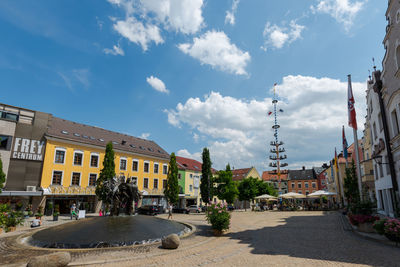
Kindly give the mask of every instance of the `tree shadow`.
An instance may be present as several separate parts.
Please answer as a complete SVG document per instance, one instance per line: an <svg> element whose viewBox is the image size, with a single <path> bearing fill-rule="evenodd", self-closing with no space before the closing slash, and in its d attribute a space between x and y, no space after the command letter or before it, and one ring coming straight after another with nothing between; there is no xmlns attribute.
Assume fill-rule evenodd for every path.
<svg viewBox="0 0 400 267"><path fill-rule="evenodd" d="M238 240L243 244L248 244L252 249L251 253L255 254L274 255L287 255L293 257L342 262L372 265L377 266L397 266L400 261L400 250L397 248L386 246L382 244L363 239L350 232L344 230L338 214L329 213L321 216L293 216L282 220L278 226L266 227L238 232L234 232L226 234L229 238Z"/></svg>

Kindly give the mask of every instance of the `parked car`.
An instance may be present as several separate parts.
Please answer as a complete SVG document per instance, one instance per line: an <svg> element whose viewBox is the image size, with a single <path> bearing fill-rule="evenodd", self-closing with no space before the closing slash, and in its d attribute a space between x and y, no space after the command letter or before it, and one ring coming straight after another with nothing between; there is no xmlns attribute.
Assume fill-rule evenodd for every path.
<svg viewBox="0 0 400 267"><path fill-rule="evenodd" d="M154 205L145 205L147 206L143 206L139 208L138 213L143 214L149 215L153 215L153 216L159 213L159 209L158 206Z"/></svg>
<svg viewBox="0 0 400 267"><path fill-rule="evenodd" d="M180 213L189 214L190 211L189 208L183 208L173 207L172 212L175 213Z"/></svg>
<svg viewBox="0 0 400 267"><path fill-rule="evenodd" d="M200 207L196 205L192 205L188 207L189 211L189 212L198 213L200 213L202 211Z"/></svg>

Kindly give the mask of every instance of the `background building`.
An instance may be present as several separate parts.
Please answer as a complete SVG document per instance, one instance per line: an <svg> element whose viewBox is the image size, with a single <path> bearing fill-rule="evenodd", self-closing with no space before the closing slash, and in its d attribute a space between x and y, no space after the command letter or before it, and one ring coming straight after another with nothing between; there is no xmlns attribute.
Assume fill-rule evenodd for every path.
<svg viewBox="0 0 400 267"><path fill-rule="evenodd" d="M180 207L184 208L191 205L200 205L201 200L200 191L200 183L202 171L202 163L192 159L177 156L176 159L180 176L178 175L179 185L183 187L183 191L180 195Z"/></svg>
<svg viewBox="0 0 400 267"><path fill-rule="evenodd" d="M270 184L271 185L279 192L279 185L278 176L276 172L277 171L264 171L262 174L262 180ZM287 177L288 171L286 170L282 170L280 175L281 183L281 190L282 194L288 193L288 186Z"/></svg>
<svg viewBox="0 0 400 267"><path fill-rule="evenodd" d="M318 187L318 182L316 174L314 170L312 169L307 169L303 166L304 167L300 170L289 170L288 173L288 191L302 194L307 195L314 192L319 190Z"/></svg>

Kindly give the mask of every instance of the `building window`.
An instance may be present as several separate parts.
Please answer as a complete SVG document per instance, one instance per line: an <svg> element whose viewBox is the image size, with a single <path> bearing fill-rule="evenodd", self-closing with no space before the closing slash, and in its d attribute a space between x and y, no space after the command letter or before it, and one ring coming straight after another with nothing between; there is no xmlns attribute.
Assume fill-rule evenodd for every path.
<svg viewBox="0 0 400 267"><path fill-rule="evenodd" d="M137 172L138 170L138 160L133 160L132 171L133 171Z"/></svg>
<svg viewBox="0 0 400 267"><path fill-rule="evenodd" d="M189 185L189 191L192 192L193 192L193 185Z"/></svg>
<svg viewBox="0 0 400 267"><path fill-rule="evenodd" d="M161 180L163 181L163 188L165 189L167 186L167 180L165 179Z"/></svg>
<svg viewBox="0 0 400 267"><path fill-rule="evenodd" d="M127 165L127 161L126 158L121 158L120 161L120 170L126 170Z"/></svg>
<svg viewBox="0 0 400 267"><path fill-rule="evenodd" d="M97 168L98 166L99 159L99 155L93 154L91 154L90 167L94 167Z"/></svg>
<svg viewBox="0 0 400 267"><path fill-rule="evenodd" d="M182 174L178 173L178 179L181 179L181 175Z"/></svg>
<svg viewBox="0 0 400 267"><path fill-rule="evenodd" d="M158 163L154 163L154 173L157 174L158 174L159 170L159 164Z"/></svg>
<svg viewBox="0 0 400 267"><path fill-rule="evenodd" d="M306 191L306 195L310 194L309 193L309 191Z"/></svg>
<svg viewBox="0 0 400 267"><path fill-rule="evenodd" d="M149 172L149 162L144 162L144 172L147 173Z"/></svg>
<svg viewBox="0 0 400 267"><path fill-rule="evenodd" d="M380 177L382 178L384 175L382 164L377 164L379 165L379 169Z"/></svg>
<svg viewBox="0 0 400 267"><path fill-rule="evenodd" d="M97 174L89 174L89 186L96 186Z"/></svg>
<svg viewBox="0 0 400 267"><path fill-rule="evenodd" d="M144 183L143 187L145 188L148 188L148 178L144 178L144 182L143 185Z"/></svg>
<svg viewBox="0 0 400 267"><path fill-rule="evenodd" d="M398 119L396 110L393 110L391 113L392 126L393 130L393 136L397 136L398 135L400 131Z"/></svg>
<svg viewBox="0 0 400 267"><path fill-rule="evenodd" d="M75 172L72 173L71 185L74 185L79 186L80 184L80 175L82 174Z"/></svg>
<svg viewBox="0 0 400 267"><path fill-rule="evenodd" d="M81 152L74 152L74 165L82 166L83 157L83 153Z"/></svg>
<svg viewBox="0 0 400 267"><path fill-rule="evenodd" d="M137 185L137 177L132 177L131 180L132 183L136 185Z"/></svg>
<svg viewBox="0 0 400 267"><path fill-rule="evenodd" d="M382 120L381 113L378 113L378 124L380 132L382 132L383 128Z"/></svg>
<svg viewBox="0 0 400 267"><path fill-rule="evenodd" d="M60 185L62 184L62 180L63 172L61 171L53 171L53 175L52 182L53 185Z"/></svg>
<svg viewBox="0 0 400 267"><path fill-rule="evenodd" d="M379 178L379 174L377 170L377 164L374 165L375 179L378 180Z"/></svg>
<svg viewBox="0 0 400 267"><path fill-rule="evenodd" d="M309 183L307 181L305 184L305 188L309 188Z"/></svg>
<svg viewBox="0 0 400 267"><path fill-rule="evenodd" d="M374 139L378 138L377 137L377 134L376 125L374 121L373 125L373 129Z"/></svg>
<svg viewBox="0 0 400 267"><path fill-rule="evenodd" d="M154 189L158 189L158 179L154 179L153 182L153 187Z"/></svg>
<svg viewBox="0 0 400 267"><path fill-rule="evenodd" d="M292 190L293 189L295 188L295 183L291 183Z"/></svg>
<svg viewBox="0 0 400 267"><path fill-rule="evenodd" d="M11 136L1 135L0 136L0 149L3 150L10 150L12 141L12 137Z"/></svg>
<svg viewBox="0 0 400 267"><path fill-rule="evenodd" d="M163 174L167 174L168 170L168 167L165 163L163 166Z"/></svg>
<svg viewBox="0 0 400 267"><path fill-rule="evenodd" d="M316 188L316 183L314 182L312 182L312 188Z"/></svg>
<svg viewBox="0 0 400 267"><path fill-rule="evenodd" d="M385 161L386 165L385 163L386 169L386 174L389 175L390 173L390 167L389 163L388 158L389 157L385 156Z"/></svg>
<svg viewBox="0 0 400 267"><path fill-rule="evenodd" d="M63 149L56 149L55 152L55 161L53 162L60 164L64 164L65 158L65 150Z"/></svg>
<svg viewBox="0 0 400 267"><path fill-rule="evenodd" d="M299 181L298 186L298 188L301 189L302 187L302 185Z"/></svg>

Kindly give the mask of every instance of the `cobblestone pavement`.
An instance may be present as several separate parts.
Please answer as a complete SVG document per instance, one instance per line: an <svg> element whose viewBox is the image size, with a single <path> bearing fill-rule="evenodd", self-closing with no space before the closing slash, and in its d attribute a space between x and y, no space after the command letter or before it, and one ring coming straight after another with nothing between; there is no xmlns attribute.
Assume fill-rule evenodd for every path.
<svg viewBox="0 0 400 267"><path fill-rule="evenodd" d="M400 266L400 248L395 247L364 239L348 230L339 213L305 212L233 212L232 216L231 229L221 237L214 237L209 227L205 221L204 214L182 215L184 214L174 215L174 219L192 224L197 227L197 231L189 237L182 239L182 245L176 250L164 250L157 244L134 249L130 248L92 252L79 252L72 253L73 260L70 266L224 266L383 266Z"/></svg>

